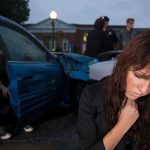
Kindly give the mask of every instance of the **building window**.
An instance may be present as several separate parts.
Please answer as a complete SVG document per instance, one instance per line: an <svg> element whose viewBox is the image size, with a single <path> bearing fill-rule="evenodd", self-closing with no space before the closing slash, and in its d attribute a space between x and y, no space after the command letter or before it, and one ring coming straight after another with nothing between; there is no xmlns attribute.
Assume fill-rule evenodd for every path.
<svg viewBox="0 0 150 150"><path fill-rule="evenodd" d="M49 50L52 50L53 49L52 46L52 42L53 42L51 38L49 41ZM56 50L56 40L54 40L54 46L54 50Z"/></svg>
<svg viewBox="0 0 150 150"><path fill-rule="evenodd" d="M69 41L67 39L63 39L62 44L62 50L65 51L69 51Z"/></svg>
<svg viewBox="0 0 150 150"><path fill-rule="evenodd" d="M86 42L87 40L88 33L86 32L84 32L83 35L83 42Z"/></svg>

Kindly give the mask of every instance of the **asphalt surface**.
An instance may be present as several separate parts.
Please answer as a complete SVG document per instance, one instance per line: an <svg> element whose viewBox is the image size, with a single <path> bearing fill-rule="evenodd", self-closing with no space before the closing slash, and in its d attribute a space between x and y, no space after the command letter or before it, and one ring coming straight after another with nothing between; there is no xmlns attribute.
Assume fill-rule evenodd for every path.
<svg viewBox="0 0 150 150"><path fill-rule="evenodd" d="M29 150L35 150L33 149L40 150L77 150L78 144L77 125L77 113L76 113L69 111L64 110L58 111L57 109L57 111L47 115L43 117L37 122L35 124L35 130L31 133L25 133L23 130L9 140L4 142L0 145L0 149L3 150Z"/></svg>

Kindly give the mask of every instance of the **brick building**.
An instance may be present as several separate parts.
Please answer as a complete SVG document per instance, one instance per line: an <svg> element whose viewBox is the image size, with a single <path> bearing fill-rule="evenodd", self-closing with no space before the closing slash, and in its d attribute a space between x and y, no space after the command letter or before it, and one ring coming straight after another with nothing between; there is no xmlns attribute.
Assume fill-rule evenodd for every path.
<svg viewBox="0 0 150 150"><path fill-rule="evenodd" d="M63 20L56 19L55 22L55 36L54 45L55 51L66 51L78 53L82 53L85 51L86 41L87 36L89 31L93 29L93 25L79 24L71 24L61 21ZM48 18L38 23L30 25L27 27L29 31L30 31L43 43L51 50L52 50L52 27L51 20ZM118 36L119 32L125 28L125 26L115 25L109 27L116 31L116 32ZM135 28L134 32L135 31L137 33L141 32L143 30L147 30L144 28Z"/></svg>

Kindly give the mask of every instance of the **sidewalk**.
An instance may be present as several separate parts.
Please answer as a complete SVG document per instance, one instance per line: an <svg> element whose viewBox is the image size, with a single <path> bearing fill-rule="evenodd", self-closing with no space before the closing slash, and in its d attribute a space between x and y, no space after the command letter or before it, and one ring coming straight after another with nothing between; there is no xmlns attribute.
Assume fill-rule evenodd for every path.
<svg viewBox="0 0 150 150"><path fill-rule="evenodd" d="M25 133L23 130L19 132L19 134L13 137L9 140L4 142L5 143L0 144L0 150L77 150L78 143L77 128L77 115L71 112L69 113L58 115L54 117L49 117L50 119L40 122L33 132L31 133Z"/></svg>

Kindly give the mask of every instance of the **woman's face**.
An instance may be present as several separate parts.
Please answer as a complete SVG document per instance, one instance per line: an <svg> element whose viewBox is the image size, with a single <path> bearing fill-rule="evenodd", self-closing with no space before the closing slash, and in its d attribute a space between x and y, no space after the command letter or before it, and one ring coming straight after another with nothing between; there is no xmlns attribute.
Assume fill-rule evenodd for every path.
<svg viewBox="0 0 150 150"><path fill-rule="evenodd" d="M125 94L128 99L134 100L138 99L138 98L149 94L150 92L150 78L144 78L144 75L150 76L150 67L144 67L146 68L137 71L133 71L132 69L129 70L127 74L127 82L126 87Z"/></svg>

